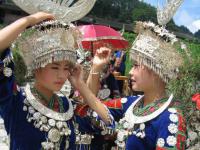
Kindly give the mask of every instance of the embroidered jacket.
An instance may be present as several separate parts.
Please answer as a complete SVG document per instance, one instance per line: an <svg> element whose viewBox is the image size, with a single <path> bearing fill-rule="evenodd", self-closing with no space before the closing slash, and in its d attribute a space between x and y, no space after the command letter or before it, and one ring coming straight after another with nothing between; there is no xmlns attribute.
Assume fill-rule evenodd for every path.
<svg viewBox="0 0 200 150"><path fill-rule="evenodd" d="M184 150L185 148L186 136L186 125L185 120L181 111L179 107L177 106L181 106L179 102L172 102L164 111L155 118L151 120L144 123L145 124L145 128L144 130L145 136L142 138L138 136L139 132L139 127L136 126L135 132L128 135L126 139L124 139L125 141L125 149L128 150L172 150L170 149L177 150ZM139 96L129 96L131 97L115 99L104 102L103 103L107 106L115 120L118 121L123 118L127 110L133 102L137 100ZM166 100L164 101L159 101L146 106L138 112L138 116L144 116L152 113L158 109L159 109ZM77 111L75 112L78 112L80 116L86 116L87 108L87 106L82 106L84 107L79 107Z"/></svg>
<svg viewBox="0 0 200 150"><path fill-rule="evenodd" d="M184 150L185 148L186 136L186 126L184 118L182 113L178 106L180 106L180 103L176 102L172 102L168 108L155 118L145 123L144 122L145 126L144 133L145 131L145 137L143 138L136 136L139 132L138 128L135 129L135 133L128 136L126 140L126 150L169 150L173 149L180 150ZM125 98L112 100L105 103L108 106L111 113L116 119L122 118L124 114L132 103L139 97L137 96L132 96ZM144 106L146 107L140 110L142 111L138 111L138 116L144 116L149 114L157 110L164 102L160 101L161 102L151 104L150 106Z"/></svg>

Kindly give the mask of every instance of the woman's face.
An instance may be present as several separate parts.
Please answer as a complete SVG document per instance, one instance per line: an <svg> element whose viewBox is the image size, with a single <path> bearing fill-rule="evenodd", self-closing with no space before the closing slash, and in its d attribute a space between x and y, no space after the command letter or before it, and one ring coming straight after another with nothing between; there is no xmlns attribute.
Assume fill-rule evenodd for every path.
<svg viewBox="0 0 200 150"><path fill-rule="evenodd" d="M43 68L38 69L35 71L35 75L36 81L40 86L42 86L51 91L59 91L62 87L65 82L68 78L70 74L69 70L73 67L66 61L58 61L60 62L55 62L48 64Z"/></svg>
<svg viewBox="0 0 200 150"><path fill-rule="evenodd" d="M154 82L153 71L149 70L146 66L142 65L140 65L136 63L132 68L129 73L131 78L131 84L132 90L137 91L143 91L143 92L151 90L153 87Z"/></svg>

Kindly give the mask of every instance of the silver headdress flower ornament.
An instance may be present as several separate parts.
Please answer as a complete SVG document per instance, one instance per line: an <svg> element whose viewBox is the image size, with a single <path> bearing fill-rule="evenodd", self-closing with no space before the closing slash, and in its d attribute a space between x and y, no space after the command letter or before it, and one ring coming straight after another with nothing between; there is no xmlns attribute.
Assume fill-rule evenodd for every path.
<svg viewBox="0 0 200 150"><path fill-rule="evenodd" d="M157 20L159 24L164 26L169 22L176 12L179 7L180 7L184 0L167 0L167 2L165 6L164 6L162 10L159 5L159 0L158 0L157 15Z"/></svg>
<svg viewBox="0 0 200 150"><path fill-rule="evenodd" d="M149 22L136 22L135 31L138 35L134 42L132 47L130 53L131 58L136 61L143 64L158 74L164 82L168 83L170 79L174 79L178 76L179 69L177 69L183 65L183 60L182 56L178 53L175 43L177 43L178 40L175 35L164 28L165 23L166 23L171 19L167 19L159 18L159 14L158 16L158 22L162 22L162 24L158 25L153 24L155 23ZM171 12L167 11L163 11L166 13L165 16L170 16L170 18L172 17ZM170 3L175 0L170 0L169 4ZM181 0L177 0L175 1L179 1ZM168 7L171 5L167 5ZM177 6L176 9L178 8Z"/></svg>
<svg viewBox="0 0 200 150"><path fill-rule="evenodd" d="M22 36L19 38L20 43L19 45L26 65L28 69L28 76L31 76L34 70L41 67L45 67L48 63L52 63L54 61L59 61L66 60L72 63L76 63L76 49L77 49L82 37L81 33L73 24L69 24L73 21L75 21L85 16L93 7L96 1L96 0L53 0L13 0L19 7L28 13L31 14L41 11L47 12L53 14L57 20L53 21L47 21L28 29L25 32L26 36Z"/></svg>

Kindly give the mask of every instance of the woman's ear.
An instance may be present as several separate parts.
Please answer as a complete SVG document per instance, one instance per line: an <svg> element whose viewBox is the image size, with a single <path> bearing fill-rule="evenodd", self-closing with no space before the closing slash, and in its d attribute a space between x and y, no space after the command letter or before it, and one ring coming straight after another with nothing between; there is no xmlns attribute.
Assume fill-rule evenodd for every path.
<svg viewBox="0 0 200 150"><path fill-rule="evenodd" d="M141 64L141 66L140 64L141 69L146 70L144 69L148 70L146 66L145 68L145 66Z"/></svg>
<svg viewBox="0 0 200 150"><path fill-rule="evenodd" d="M39 69L35 69L34 72L34 76L36 79L39 75L41 71L40 67Z"/></svg>

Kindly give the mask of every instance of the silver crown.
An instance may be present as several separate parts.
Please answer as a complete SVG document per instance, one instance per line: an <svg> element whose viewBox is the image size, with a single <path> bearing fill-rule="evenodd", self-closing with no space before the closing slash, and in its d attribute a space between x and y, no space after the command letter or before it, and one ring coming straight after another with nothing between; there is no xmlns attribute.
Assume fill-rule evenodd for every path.
<svg viewBox="0 0 200 150"><path fill-rule="evenodd" d="M157 26L152 23L142 22L137 22L135 31L139 34L134 42L130 52L131 56L132 59L138 62L143 64L149 68L155 71L163 80L163 81L167 82L171 79L173 79L177 77L178 69L182 64L183 62L182 58L174 46L174 42L177 41L176 36L171 33L165 29L161 27Z"/></svg>
<svg viewBox="0 0 200 150"><path fill-rule="evenodd" d="M13 0L15 3L17 5L22 9L28 13L31 14L41 11L47 12L53 14L57 20L63 21L67 23L75 21L80 19L90 12L90 11L93 7L96 1L97 0Z"/></svg>
<svg viewBox="0 0 200 150"><path fill-rule="evenodd" d="M25 34L29 33L29 35L19 37L19 47L22 52L22 55L24 59L25 63L28 68L29 74L27 75L32 75L32 71L38 68L44 67L49 63L51 63L57 61L61 61L66 60L72 63L76 63L76 51L78 43L77 43L82 36L78 29L74 26L65 24L58 21L49 21L43 23L39 25L34 26L26 31Z"/></svg>

